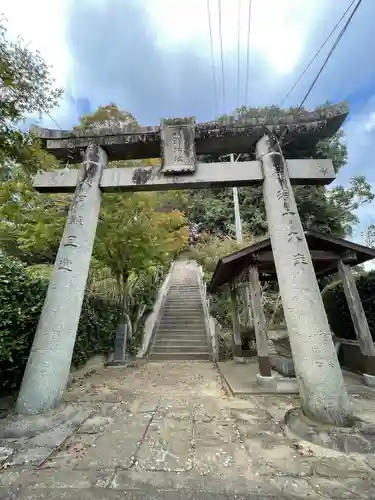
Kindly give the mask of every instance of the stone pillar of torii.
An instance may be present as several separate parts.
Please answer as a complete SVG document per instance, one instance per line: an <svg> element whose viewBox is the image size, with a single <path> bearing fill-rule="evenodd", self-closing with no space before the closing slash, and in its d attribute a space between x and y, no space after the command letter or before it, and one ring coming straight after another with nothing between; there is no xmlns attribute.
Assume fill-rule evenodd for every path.
<svg viewBox="0 0 375 500"><path fill-rule="evenodd" d="M99 214L102 192L155 190L244 186L262 183L269 231L303 410L312 420L327 424L344 425L351 420L350 405L308 248L293 193L291 184L329 184L335 177L331 160L295 159L285 160L284 156L298 143L298 150L311 150L321 138L329 137L340 127L348 112L339 105L328 110L306 114L297 120L291 116L267 126L252 119L235 122L196 124L193 118L162 120L160 128L87 130L68 132L37 129L45 148L63 161L70 155L77 164L83 160L81 169L38 173L34 182L35 189L42 192L75 192L67 220L17 402L17 410L24 414L36 414L56 406L61 399L67 383ZM255 152L257 160L237 163L198 163L195 155L213 153L242 153ZM106 168L108 161L135 158L147 158L162 156L162 167ZM282 133L287 147L282 151L277 139Z"/></svg>

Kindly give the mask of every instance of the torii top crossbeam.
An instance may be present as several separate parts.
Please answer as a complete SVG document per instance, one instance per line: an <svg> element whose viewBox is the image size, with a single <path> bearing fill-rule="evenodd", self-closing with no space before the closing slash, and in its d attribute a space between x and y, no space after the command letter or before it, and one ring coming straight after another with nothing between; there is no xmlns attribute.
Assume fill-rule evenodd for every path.
<svg viewBox="0 0 375 500"><path fill-rule="evenodd" d="M228 117L221 121L197 123L191 118L186 119L193 125L194 135L195 151L197 155L208 154L253 153L257 142L264 134L266 129L279 136L283 134L284 141L283 152L287 158L309 158L315 154L315 147L318 141L324 138L332 136L342 125L348 114L348 107L346 103L341 103L333 106L310 112L303 112L296 116L291 114L280 118L265 117L259 118L244 118L236 119L232 117ZM56 158L65 162L69 159L71 163L80 163L82 159L81 151L91 143L98 144L106 150L109 161L132 159L156 158L161 156L161 127L157 126L145 127L139 127L134 124L122 127L100 128L96 129L56 130L33 127L32 131L42 142L43 147L52 153ZM169 125L178 122L172 119L162 121Z"/></svg>

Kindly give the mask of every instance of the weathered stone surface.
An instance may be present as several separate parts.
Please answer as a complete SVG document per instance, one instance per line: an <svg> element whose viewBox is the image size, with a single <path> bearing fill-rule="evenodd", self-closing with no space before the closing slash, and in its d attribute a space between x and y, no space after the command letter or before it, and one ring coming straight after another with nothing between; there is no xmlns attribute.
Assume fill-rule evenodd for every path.
<svg viewBox="0 0 375 500"><path fill-rule="evenodd" d="M302 227L287 168L275 135L265 135L258 142L256 148L257 157L261 160L264 175L263 192L266 212L275 265L293 356L302 405L304 413L316 421L327 424L346 425L351 417L351 409L342 374L333 343L331 334L305 235Z"/></svg>
<svg viewBox="0 0 375 500"><path fill-rule="evenodd" d="M16 481L20 474L20 471L12 470L3 470L1 471L0 472L0 487L8 487L10 486Z"/></svg>
<svg viewBox="0 0 375 500"><path fill-rule="evenodd" d="M305 157L314 156L317 141L334 134L342 124L349 110L342 103L322 112L308 112L303 115L289 115L282 118L268 118L269 124L265 123L267 117L237 119L229 116L223 123L215 121L197 124L195 138L197 155L216 153L220 154L241 153L249 150L264 132L264 126L278 135L285 133L285 152L294 151L302 139ZM104 127L97 130L87 129L68 131L42 129L37 127L33 130L42 138L44 144L57 158L65 161L69 158L71 162L78 163L82 160L80 152L92 141L92 137L105 148L109 156L109 161L132 158L155 158L160 156L160 127L138 127L130 126L125 128L121 127Z"/></svg>
<svg viewBox="0 0 375 500"><path fill-rule="evenodd" d="M103 170L107 163L107 153L99 146L91 143L86 149L73 199L69 211L63 234L57 254L54 268L28 360L16 405L17 412L27 415L43 413L56 406L62 399L69 377L71 362L84 294L101 202L102 195L99 185Z"/></svg>
<svg viewBox="0 0 375 500"><path fill-rule="evenodd" d="M8 447L0 446L0 463L5 460L12 454L14 450L12 448Z"/></svg>
<svg viewBox="0 0 375 500"><path fill-rule="evenodd" d="M154 413L158 409L158 405L160 400L160 398L151 398L147 400L136 400L131 409L131 410L136 413Z"/></svg>
<svg viewBox="0 0 375 500"><path fill-rule="evenodd" d="M134 463L137 452L147 430L151 420L151 415L133 415L131 416L126 414L118 417L115 423L109 426L102 435L95 443L95 447L91 447L88 451L77 464L76 468L83 468L81 469L94 468L98 469L107 468L113 468L117 467L128 468Z"/></svg>
<svg viewBox="0 0 375 500"><path fill-rule="evenodd" d="M240 441L238 433L233 420L228 419L226 420L213 420L210 422L196 421L194 431L194 467L203 474L223 474L228 469L237 469L239 471L242 467L247 468L248 464L248 459L245 449Z"/></svg>
<svg viewBox="0 0 375 500"><path fill-rule="evenodd" d="M313 470L318 475L329 478L360 478L367 479L370 475L373 476L373 471L362 462L346 456L340 457L322 457L314 461Z"/></svg>
<svg viewBox="0 0 375 500"><path fill-rule="evenodd" d="M203 475L198 471L192 470L184 473L140 471L135 470L123 471L118 471L114 479L111 484L111 488L115 489L132 491L137 490L146 491L148 487L154 490L166 490L171 491L175 490L186 491L192 491L197 495L199 491L205 491L212 495L216 495L224 492L227 494L236 494L236 499L238 494L245 493L251 498L258 499L258 494L267 495L267 498L278 498L281 492L286 489L284 485L278 484L271 479L266 482L262 479L239 474L236 468L233 472L229 469L225 475Z"/></svg>
<svg viewBox="0 0 375 500"><path fill-rule="evenodd" d="M192 415L187 418L171 418L160 420L154 419L151 424L137 454L137 466L143 469L150 470L173 471L182 471L189 470L192 465L192 454L191 450L193 426Z"/></svg>
<svg viewBox="0 0 375 500"><path fill-rule="evenodd" d="M294 409L288 411L285 417L285 421L288 428L300 438L318 445L348 453L375 453L375 429L373 425L362 422L358 419L354 421L352 427L325 427L310 421L303 415L299 409Z"/></svg>
<svg viewBox="0 0 375 500"><path fill-rule="evenodd" d="M76 471L69 469L62 469L60 470L34 470L23 473L13 482L12 486L17 487L22 487L30 489L47 488L90 488L94 487L103 488L108 487L114 476L114 471Z"/></svg>
<svg viewBox="0 0 375 500"><path fill-rule="evenodd" d="M106 369L88 379L87 383L95 388L117 391L119 386L126 386L134 395L134 404L105 404L95 407L97 413L86 422L108 417L113 420L96 434L74 433L59 452L55 451L37 470L29 470L36 465L24 464L20 475L18 466L0 472L0 498L23 500L70 498L87 500L119 498L162 498L166 499L226 500L230 497L238 499L275 499L358 498L373 498L375 471L370 455L362 458L355 454L341 455L335 451L294 440L284 433L281 415L289 405L297 402L295 398L278 396L254 396L244 401L226 395L222 390L216 372L210 363L187 363L165 362L144 364L129 371L125 370L114 373ZM374 404L375 398L356 397L356 407L359 413L363 410L369 412ZM168 468L178 471L186 451L192 459L192 468L179 472L168 472ZM165 451L171 451L173 455L160 460ZM363 424L361 430L371 433L371 427ZM105 384L99 383L104 373L107 378ZM159 469L152 471L144 469L154 467L155 462ZM143 412L136 409L143 409L156 411ZM162 393L158 404L156 396ZM191 449L189 441L193 437ZM151 407L143 406L149 402Z"/></svg>
<svg viewBox="0 0 375 500"><path fill-rule="evenodd" d="M37 415L23 416L14 414L7 418L0 421L0 438L16 438L32 437L38 434L49 430L60 425L70 421L81 411L78 406L68 405L59 409L43 415Z"/></svg>
<svg viewBox="0 0 375 500"><path fill-rule="evenodd" d="M54 450L53 448L39 447L31 448L23 451L17 451L7 462L8 465L33 465L40 466L51 454Z"/></svg>
<svg viewBox="0 0 375 500"><path fill-rule="evenodd" d="M351 500L355 499L364 500L369 500L374 498L373 491L374 493L374 485L368 481L360 479L339 480L314 477L309 479L309 483L316 492L321 495L336 500Z"/></svg>
<svg viewBox="0 0 375 500"><path fill-rule="evenodd" d="M294 377L295 373L293 359L290 357L274 355L271 358L271 366L279 373L287 377Z"/></svg>
<svg viewBox="0 0 375 500"><path fill-rule="evenodd" d="M80 433L85 434L94 434L98 433L104 429L105 427L113 422L113 418L107 417L98 416L94 416L94 417L87 419L82 425L79 430Z"/></svg>
<svg viewBox="0 0 375 500"><path fill-rule="evenodd" d="M291 443L288 439L281 435L265 434L256 438L244 439L245 446L250 457L252 457L252 467L255 474L263 476L279 476L302 477L310 476L312 473L312 460L308 457L302 457L291 448Z"/></svg>
<svg viewBox="0 0 375 500"><path fill-rule="evenodd" d="M275 477L269 480L278 487L280 491L279 495L284 495L288 498L305 498L312 499L316 500L316 493L310 485L306 479L285 477Z"/></svg>

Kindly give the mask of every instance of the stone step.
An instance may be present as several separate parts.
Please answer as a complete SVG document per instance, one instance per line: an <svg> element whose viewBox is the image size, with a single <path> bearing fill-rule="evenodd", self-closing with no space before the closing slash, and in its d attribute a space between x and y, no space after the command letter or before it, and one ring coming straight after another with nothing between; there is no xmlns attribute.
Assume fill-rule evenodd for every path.
<svg viewBox="0 0 375 500"><path fill-rule="evenodd" d="M176 346L180 345L182 346L187 345L191 345L202 344L207 343L207 337L206 337L202 335L202 336L196 338L184 337L171 338L167 339L163 338L156 338L155 344L153 345L158 346L163 346L161 345L169 346L171 345Z"/></svg>
<svg viewBox="0 0 375 500"><path fill-rule="evenodd" d="M174 302L167 299L164 304L163 310L167 310L179 312L180 311L195 311L201 309L203 310L203 303L201 300L197 301L191 301L187 299L188 300L178 302Z"/></svg>
<svg viewBox="0 0 375 500"><path fill-rule="evenodd" d="M157 335L174 335L178 336L189 335L206 335L206 331L203 327L201 328L183 328L179 325L178 328L171 328L159 327L157 331Z"/></svg>
<svg viewBox="0 0 375 500"><path fill-rule="evenodd" d="M180 326L182 325L170 326L168 327L164 325L160 325L157 331L157 335L174 335L179 336L186 335L205 335L207 330L202 326L186 327Z"/></svg>
<svg viewBox="0 0 375 500"><path fill-rule="evenodd" d="M163 311L190 311L194 312L198 309L203 309L203 304L204 303L200 302L196 305L194 304L190 304L190 302L185 302L178 307L178 308L167 301L166 300L163 309Z"/></svg>
<svg viewBox="0 0 375 500"><path fill-rule="evenodd" d="M160 353L151 354L149 359L153 361L156 360L210 360L210 356L208 352L206 353L187 353L189 352L182 353L178 353L158 352Z"/></svg>
<svg viewBox="0 0 375 500"><path fill-rule="evenodd" d="M164 315L160 321L159 325L171 326L178 325L182 325L188 327L200 325L204 326L204 321L202 317L191 316L191 317L187 316L183 316L175 317L170 316L166 317Z"/></svg>
<svg viewBox="0 0 375 500"><path fill-rule="evenodd" d="M181 293L174 295L168 294L166 300L166 302L171 302L175 303L176 302L180 303L182 302L186 303L186 301L195 303L196 302L201 302L201 300L202 300L200 295L195 295L193 296Z"/></svg>
<svg viewBox="0 0 375 500"><path fill-rule="evenodd" d="M192 300L193 299L185 298L185 299L181 297L177 300L178 299L173 299L167 298L164 305L168 305L175 308L186 307L188 306L192 308L197 307L202 307L203 302L202 302L201 298Z"/></svg>
<svg viewBox="0 0 375 500"><path fill-rule="evenodd" d="M170 340L171 339L183 339L188 338L192 340L207 339L206 332L203 330L195 332L191 332L187 331L183 332L179 331L167 331L159 330L156 334L156 339Z"/></svg>
<svg viewBox="0 0 375 500"><path fill-rule="evenodd" d="M161 321L166 320L167 322L176 321L184 322L185 324L190 322L195 323L197 322L204 323L204 318L203 311L196 311L195 313L189 314L184 314L182 311L181 314L177 314L177 312L173 313L166 314L162 314L161 319Z"/></svg>
<svg viewBox="0 0 375 500"><path fill-rule="evenodd" d="M208 346L197 344L199 345L195 345L191 346L192 345L184 346L154 346L152 350L152 354L167 352L170 353L186 353L184 352L191 353L208 353Z"/></svg>
<svg viewBox="0 0 375 500"><path fill-rule="evenodd" d="M193 311L187 311L183 310L179 311L174 311L164 310L161 319L172 319L170 320L179 319L187 320L194 319L198 319L202 322L204 322L204 318L205 318L204 314L203 309L197 309Z"/></svg>
<svg viewBox="0 0 375 500"><path fill-rule="evenodd" d="M182 285L171 285L168 290L168 292L173 291L184 291L196 293L200 293L201 288L197 286L193 286L185 284L180 284Z"/></svg>

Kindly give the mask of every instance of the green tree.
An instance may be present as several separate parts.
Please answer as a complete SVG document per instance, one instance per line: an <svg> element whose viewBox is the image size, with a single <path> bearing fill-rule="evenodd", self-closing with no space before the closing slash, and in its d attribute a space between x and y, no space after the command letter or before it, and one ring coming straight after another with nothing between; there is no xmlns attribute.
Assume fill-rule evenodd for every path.
<svg viewBox="0 0 375 500"><path fill-rule="evenodd" d="M375 224L370 224L364 233L364 237L365 243L366 245L372 248L375 248Z"/></svg>
<svg viewBox="0 0 375 500"><path fill-rule="evenodd" d="M62 93L60 89L55 89L54 82L50 75L50 70L38 52L34 53L19 39L13 42L8 39L5 21L2 17L0 23L0 154L1 180L6 179L10 173L14 162L22 164L24 168L33 170L43 164L46 154L39 147L31 134L22 132L19 128L20 123L26 116L35 114L40 115L48 111L56 105Z"/></svg>
<svg viewBox="0 0 375 500"><path fill-rule="evenodd" d="M88 286L103 291L111 284L111 298L117 297L122 320L128 324L130 332L137 333L144 314L152 304L153 295L159 285L165 269L177 253L186 246L188 235L188 228L181 212L169 206L170 199L161 193L107 194L103 196ZM2 247L8 254L16 256L29 264L53 263L56 255L72 196L63 194L59 195L39 194L32 187L32 174L21 167L15 167L10 178L3 183L0 190L0 236ZM78 126L95 128L96 119L100 120L100 126L113 126L111 120L114 115L118 121L115 124L132 122L136 127L136 121L126 112L117 109L114 105L99 107L95 113L82 118ZM129 166L129 162L114 162L108 166ZM105 286L101 286L100 280L105 281Z"/></svg>
<svg viewBox="0 0 375 500"><path fill-rule="evenodd" d="M295 186L294 191L303 226L307 229L314 229L324 233L329 233L341 237L351 234L352 226L359 221L354 211L360 206L370 202L374 199L371 187L363 176L351 178L348 188L340 186L331 189L319 186ZM186 192L183 204L183 209L191 222L199 223L209 232L231 236L235 235L232 189L215 189ZM267 224L261 186L239 188L239 197L243 227L243 231L255 236L267 233ZM337 174L347 162L347 148L343 140L343 131L339 130L334 136L319 142L316 148L315 158L331 158ZM237 115L250 118L263 118L267 116L269 121L278 120L281 116L297 112L294 108L283 110L275 106L260 108L249 108L243 107L235 111ZM200 159L205 162L220 161L228 161L228 158L212 155L206 155ZM251 155L243 154L238 161L246 161L254 159ZM318 108L323 108L330 105L326 103ZM220 117L220 122L229 117Z"/></svg>

